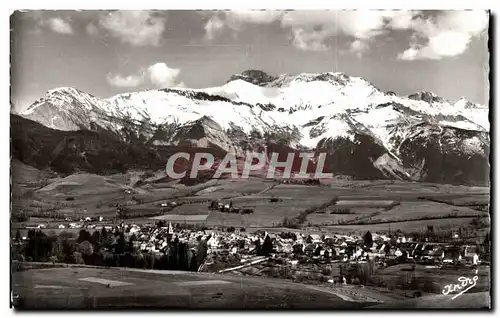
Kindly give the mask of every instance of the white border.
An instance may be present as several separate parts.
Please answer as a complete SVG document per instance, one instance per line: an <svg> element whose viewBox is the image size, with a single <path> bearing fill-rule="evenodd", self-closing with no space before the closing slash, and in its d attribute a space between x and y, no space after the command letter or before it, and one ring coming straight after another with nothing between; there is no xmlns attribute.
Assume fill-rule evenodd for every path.
<svg viewBox="0 0 500 318"><path fill-rule="evenodd" d="M332 3L322 0L314 0L300 1L296 0L280 1L258 0L246 1L223 0L201 1L186 0L180 1L160 1L142 0L136 2L120 0L110 1L95 0L61 1L36 1L16 0L15 2L3 1L2 5L8 10L2 10L1 20L2 40L9 39L9 13L16 9L224 9L247 8L260 9L264 8L273 9L395 9L490 9L496 14L500 14L500 10L496 10L499 5L500 1L476 0L465 0L439 1L433 0L405 1L404 3L400 0L373 1L351 0ZM9 71L9 42L3 40L1 50L2 56L2 68L0 72L4 79L2 88L5 116L0 116L0 129L4 131L0 135L2 143L2 154L0 158L2 187L0 191L4 222L0 222L2 228L4 252L1 273L6 277L10 267L8 254L9 248L7 236L10 235L9 226L10 197L9 176L9 116L7 112L9 108L10 84ZM9 292L8 284L4 284L0 298L1 307L6 315L14 315L13 311L8 308ZM401 315L401 312L385 312L381 313L360 311L349 315L360 316L368 314L377 316L394 315ZM342 315L342 313L328 312L307 313L302 311L297 313L287 312L278 315L307 315L314 314L334 316ZM95 313L91 315L129 315L125 312L107 313ZM404 315L434 315L436 313L404 312ZM204 314L200 312L195 312L190 315L200 314L215 316L226 315L222 312ZM238 312L237 315L269 315L272 313L246 313ZM177 315L176 313L152 312L151 315ZM64 313L41 313L45 315L52 315L57 314L68 315L68 311ZM494 254L498 255L498 246L494 243L495 250ZM452 316L456 313L440 313L446 316ZM494 143L500 137L495 134ZM81 316L85 313L75 313L76 316ZM495 295L499 292L494 281L496 291ZM499 120L497 111L495 121ZM497 84L493 89L498 92ZM141 313L135 312L131 315L137 315ZM235 315L230 311L227 315ZM495 43L495 49L498 54L498 50ZM466 313L472 315L477 313ZM495 221L496 226L499 221Z"/></svg>

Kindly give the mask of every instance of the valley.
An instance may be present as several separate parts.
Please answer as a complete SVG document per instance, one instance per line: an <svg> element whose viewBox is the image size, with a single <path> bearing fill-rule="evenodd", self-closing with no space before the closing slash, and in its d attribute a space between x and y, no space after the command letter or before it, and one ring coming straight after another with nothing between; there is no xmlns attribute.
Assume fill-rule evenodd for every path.
<svg viewBox="0 0 500 318"><path fill-rule="evenodd" d="M246 180L228 179L212 180L189 187L178 182L158 183L145 181L151 173L134 172L104 176L89 174L73 174L64 178L36 179L43 173L25 165L17 164L14 176L23 175L24 179L14 178L14 193L20 193L12 200L12 229L40 226L49 230L64 228L70 230L70 223L78 223L80 228L91 225L95 227L118 224L122 222L139 224L154 223L159 220L175 223L197 223L209 228L243 227L249 230L284 227L286 221L304 216L295 228L310 231L346 233L371 231L386 232L399 230L419 232L431 225L443 230L456 230L461 227L469 227L472 221L478 223L478 236L484 236L489 226L489 189L484 187L474 187L390 180L382 181L334 180L327 184L313 185L286 184L273 180L254 177ZM252 209L252 213L247 214L223 212L208 209L212 200L218 200L226 204L230 202L236 207ZM80 222L89 217L103 217L103 222ZM333 199L337 200L332 205L313 211L314 207L327 203ZM272 198L278 198L279 202L272 202ZM166 207L173 202L176 207ZM33 180L26 177L31 173Z"/></svg>

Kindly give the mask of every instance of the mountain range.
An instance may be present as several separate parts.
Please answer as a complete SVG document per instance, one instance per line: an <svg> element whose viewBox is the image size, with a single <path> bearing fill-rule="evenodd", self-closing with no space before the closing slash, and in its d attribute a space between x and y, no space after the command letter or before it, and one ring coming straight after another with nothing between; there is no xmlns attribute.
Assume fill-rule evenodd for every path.
<svg viewBox="0 0 500 318"><path fill-rule="evenodd" d="M360 179L399 179L445 183L474 184L489 184L489 106L475 104L463 98L455 102L448 101L431 92L424 91L405 96L381 90L362 78L349 76L343 73L328 73L271 76L260 70L248 70L242 73L234 75L222 86L200 89L168 88L127 93L102 99L72 87L54 88L21 113L11 115L13 156L21 161L39 168L49 168L59 172L69 173L80 170L105 173L117 167L121 169L144 168L164 168L168 154L177 149L209 149L218 155L230 151L242 157L248 151L275 151L284 152L306 150L328 153L325 169L335 174ZM62 162L66 162L65 168L61 169Z"/></svg>

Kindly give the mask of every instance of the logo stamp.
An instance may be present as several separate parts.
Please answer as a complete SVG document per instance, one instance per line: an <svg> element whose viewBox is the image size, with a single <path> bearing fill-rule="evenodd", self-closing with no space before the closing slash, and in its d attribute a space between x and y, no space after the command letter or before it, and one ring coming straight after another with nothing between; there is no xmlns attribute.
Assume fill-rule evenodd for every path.
<svg viewBox="0 0 500 318"><path fill-rule="evenodd" d="M451 299L454 299L466 292L475 286L478 279L477 272L478 274L478 270L476 270L475 273L476 274L473 278L463 277L463 276L458 278L458 284L449 284L445 286L442 292L443 295L447 295L451 293L453 293L457 291L461 291L459 293L454 295Z"/></svg>

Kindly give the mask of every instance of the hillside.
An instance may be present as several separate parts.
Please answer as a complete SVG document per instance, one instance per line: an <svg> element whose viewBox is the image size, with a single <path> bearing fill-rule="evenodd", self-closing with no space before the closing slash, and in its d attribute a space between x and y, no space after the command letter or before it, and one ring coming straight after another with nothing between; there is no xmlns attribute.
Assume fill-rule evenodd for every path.
<svg viewBox="0 0 500 318"><path fill-rule="evenodd" d="M301 149L318 150L329 152L328 170L337 174L347 175L360 179L394 179L457 183L487 184L489 179L489 134L488 107L471 103L464 99L452 103L430 92L423 91L407 96L399 96L379 90L366 80L341 73L327 73L271 76L261 71L251 70L233 76L225 85L203 89L160 89L121 94L107 99L101 99L74 88L63 87L49 91L46 96L33 103L21 116L38 122L45 126L89 139L97 134L105 136L105 143L123 144L123 149L133 149L151 160L155 160L154 147L167 146L209 148L221 152L232 152L242 157L246 151L262 151L262 145L277 145L290 151ZM124 169L139 165L114 155L117 166L123 161Z"/></svg>

